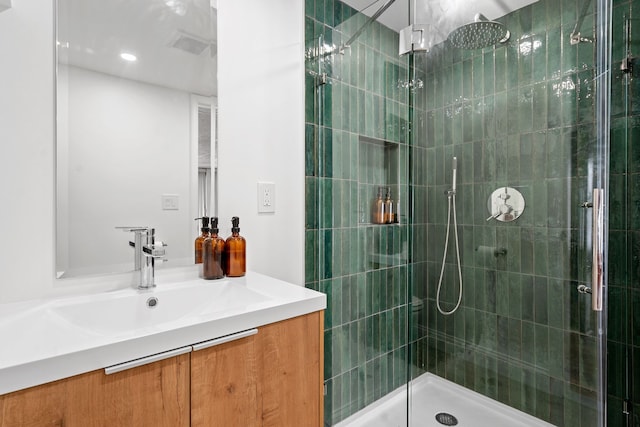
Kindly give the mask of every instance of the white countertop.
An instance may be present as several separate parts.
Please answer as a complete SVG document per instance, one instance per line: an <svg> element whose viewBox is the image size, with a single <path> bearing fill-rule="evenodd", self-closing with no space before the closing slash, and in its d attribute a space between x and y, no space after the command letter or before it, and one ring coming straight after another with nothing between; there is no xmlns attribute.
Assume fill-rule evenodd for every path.
<svg viewBox="0 0 640 427"><path fill-rule="evenodd" d="M0 305L0 394L7 393L212 339L320 310L326 309L326 295L321 293L249 271L245 277L216 280L205 280L193 278L162 284L151 290L128 289L85 295ZM152 297L159 299L156 307L150 309L145 302Z"/></svg>

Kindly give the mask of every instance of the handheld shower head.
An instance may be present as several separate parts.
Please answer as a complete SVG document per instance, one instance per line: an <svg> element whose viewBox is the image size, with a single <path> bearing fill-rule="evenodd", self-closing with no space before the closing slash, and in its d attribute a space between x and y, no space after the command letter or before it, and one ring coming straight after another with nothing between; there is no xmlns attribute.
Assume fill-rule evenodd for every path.
<svg viewBox="0 0 640 427"><path fill-rule="evenodd" d="M452 172L453 176L452 185L452 191L455 195L457 185L456 180L457 182L457 157L453 157L452 162Z"/></svg>

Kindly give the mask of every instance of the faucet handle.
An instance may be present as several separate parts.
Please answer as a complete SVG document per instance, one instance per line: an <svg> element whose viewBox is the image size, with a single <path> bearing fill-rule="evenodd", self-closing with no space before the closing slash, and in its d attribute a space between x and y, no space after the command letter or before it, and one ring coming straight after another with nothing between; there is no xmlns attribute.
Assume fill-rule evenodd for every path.
<svg viewBox="0 0 640 427"><path fill-rule="evenodd" d="M141 250L143 251L145 256L156 258L160 258L164 257L166 253L164 247L168 246L165 242L158 241L152 244L144 245Z"/></svg>
<svg viewBox="0 0 640 427"><path fill-rule="evenodd" d="M164 256L165 252L164 248L157 248L154 246L149 245L145 245L142 249L142 252L143 250L145 256L147 256L155 258L160 258Z"/></svg>

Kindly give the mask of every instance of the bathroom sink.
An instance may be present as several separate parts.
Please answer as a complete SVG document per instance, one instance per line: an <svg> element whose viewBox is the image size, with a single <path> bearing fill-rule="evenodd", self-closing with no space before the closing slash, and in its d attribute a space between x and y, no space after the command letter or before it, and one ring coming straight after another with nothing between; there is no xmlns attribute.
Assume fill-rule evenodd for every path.
<svg viewBox="0 0 640 427"><path fill-rule="evenodd" d="M267 302L271 299L242 285L226 280L213 282L194 281L165 287L160 286L150 291L127 290L103 294L96 297L85 297L51 307L49 311L71 323L98 334L114 334L131 333L144 328L162 329L166 325L173 327L206 317L213 317L244 312Z"/></svg>

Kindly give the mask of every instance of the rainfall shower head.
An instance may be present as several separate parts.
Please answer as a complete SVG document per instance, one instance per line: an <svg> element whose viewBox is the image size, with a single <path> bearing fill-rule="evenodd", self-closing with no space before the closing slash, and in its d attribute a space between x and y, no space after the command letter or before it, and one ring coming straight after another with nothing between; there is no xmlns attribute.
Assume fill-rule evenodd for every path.
<svg viewBox="0 0 640 427"><path fill-rule="evenodd" d="M448 39L453 46L464 49L479 49L500 43L505 43L510 37L510 33L503 24L495 21L491 21L479 13L475 15L474 22L462 26L454 30L449 34Z"/></svg>

